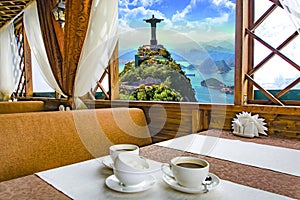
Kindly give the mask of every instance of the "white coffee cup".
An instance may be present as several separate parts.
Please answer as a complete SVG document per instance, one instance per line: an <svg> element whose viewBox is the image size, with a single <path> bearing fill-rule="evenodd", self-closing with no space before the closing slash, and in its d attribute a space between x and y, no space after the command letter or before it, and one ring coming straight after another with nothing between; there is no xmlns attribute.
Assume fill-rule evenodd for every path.
<svg viewBox="0 0 300 200"><path fill-rule="evenodd" d="M113 168L114 174L119 181L124 185L127 186L131 186L139 184L145 180L146 176L150 173L149 169L149 165L146 159L138 155L126 152L122 152L124 153L121 153L116 157L115 162Z"/></svg>
<svg viewBox="0 0 300 200"><path fill-rule="evenodd" d="M109 150L110 152L110 156L113 161L114 162L117 156L121 153L127 152L130 153L134 154L139 155L139 147L137 145L131 144L118 144L110 146Z"/></svg>
<svg viewBox="0 0 300 200"><path fill-rule="evenodd" d="M209 171L209 164L207 161L200 158L192 157L176 157L171 160L170 164L164 163L162 164L161 168L164 174L176 180L179 185L190 188L197 188L202 187L202 184L208 175Z"/></svg>

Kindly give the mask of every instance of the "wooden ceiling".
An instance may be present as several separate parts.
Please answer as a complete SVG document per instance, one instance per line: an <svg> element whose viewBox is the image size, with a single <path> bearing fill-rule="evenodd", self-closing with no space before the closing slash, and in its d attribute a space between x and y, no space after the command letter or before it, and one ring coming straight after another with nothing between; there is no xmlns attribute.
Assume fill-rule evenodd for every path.
<svg viewBox="0 0 300 200"><path fill-rule="evenodd" d="M20 13L21 13L24 8L33 0L0 0L0 28L1 28L10 21L14 18Z"/></svg>

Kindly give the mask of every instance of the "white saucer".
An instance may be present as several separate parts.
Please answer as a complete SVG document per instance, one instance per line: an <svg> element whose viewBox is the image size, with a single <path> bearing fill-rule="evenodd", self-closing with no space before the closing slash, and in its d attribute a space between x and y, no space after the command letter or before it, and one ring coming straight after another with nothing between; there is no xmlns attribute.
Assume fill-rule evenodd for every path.
<svg viewBox="0 0 300 200"><path fill-rule="evenodd" d="M113 169L113 163L112 159L108 156L109 157L104 157L102 160L103 165L108 168L111 169Z"/></svg>
<svg viewBox="0 0 300 200"><path fill-rule="evenodd" d="M163 179L166 184L167 184L172 188L179 191L187 193L205 193L205 189L203 185L202 185L198 188L190 188L184 187L178 184L175 179L172 178L166 175L163 175ZM215 189L220 183L220 179L215 175L211 173L209 173L209 175L212 179L212 183L206 186L209 191Z"/></svg>
<svg viewBox="0 0 300 200"><path fill-rule="evenodd" d="M117 178L114 176L116 175L112 175L108 177L105 182L107 186L108 187L113 190L120 192L127 193L132 193L141 192L149 189L155 184L156 180L152 175L148 175L143 182L137 185L131 186L127 186L121 185L121 184Z"/></svg>

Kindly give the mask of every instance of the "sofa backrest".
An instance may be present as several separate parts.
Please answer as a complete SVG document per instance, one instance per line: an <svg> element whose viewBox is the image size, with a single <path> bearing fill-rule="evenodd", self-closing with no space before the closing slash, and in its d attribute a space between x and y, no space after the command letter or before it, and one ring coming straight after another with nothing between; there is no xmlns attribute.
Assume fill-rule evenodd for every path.
<svg viewBox="0 0 300 200"><path fill-rule="evenodd" d="M82 161L109 154L108 147L113 144L122 143L131 143L143 146L152 142L143 111L136 108L108 108L104 109L43 112L0 114L0 156L1 160L0 167L0 181L8 180L14 178L31 174L41 171Z"/></svg>
<svg viewBox="0 0 300 200"><path fill-rule="evenodd" d="M42 101L22 101L12 102L4 101L0 101L0 114L16 113L31 112L44 111L44 102Z"/></svg>

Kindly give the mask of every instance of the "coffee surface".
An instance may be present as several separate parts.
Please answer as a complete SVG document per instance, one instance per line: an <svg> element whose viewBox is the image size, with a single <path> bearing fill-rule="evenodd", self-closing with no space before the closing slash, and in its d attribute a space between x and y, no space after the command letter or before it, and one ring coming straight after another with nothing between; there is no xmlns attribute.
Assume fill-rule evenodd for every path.
<svg viewBox="0 0 300 200"><path fill-rule="evenodd" d="M190 168L203 168L206 167L198 163L189 163L191 162L187 163L188 162L184 163L185 162L181 163L177 163L176 165L181 167Z"/></svg>
<svg viewBox="0 0 300 200"><path fill-rule="evenodd" d="M115 151L133 151L137 149L131 149L133 148L129 149L131 148L125 149L126 148L122 149L118 149Z"/></svg>

